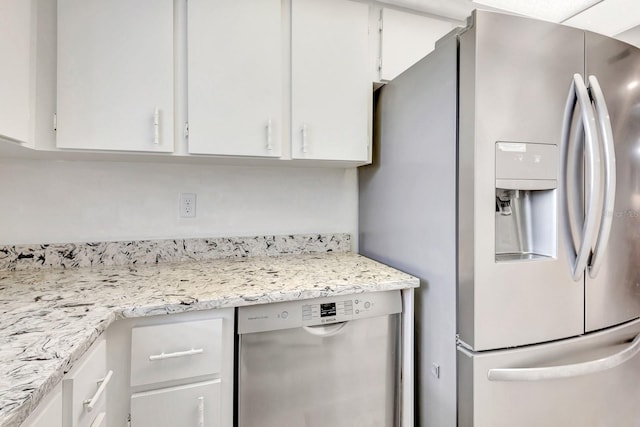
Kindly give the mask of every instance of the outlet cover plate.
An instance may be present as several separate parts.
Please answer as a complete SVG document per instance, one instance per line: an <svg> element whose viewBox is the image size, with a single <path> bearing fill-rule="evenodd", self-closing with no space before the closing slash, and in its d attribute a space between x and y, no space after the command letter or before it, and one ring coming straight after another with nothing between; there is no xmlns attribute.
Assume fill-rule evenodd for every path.
<svg viewBox="0 0 640 427"><path fill-rule="evenodd" d="M196 193L180 193L179 204L179 216L182 218L192 218L196 217Z"/></svg>

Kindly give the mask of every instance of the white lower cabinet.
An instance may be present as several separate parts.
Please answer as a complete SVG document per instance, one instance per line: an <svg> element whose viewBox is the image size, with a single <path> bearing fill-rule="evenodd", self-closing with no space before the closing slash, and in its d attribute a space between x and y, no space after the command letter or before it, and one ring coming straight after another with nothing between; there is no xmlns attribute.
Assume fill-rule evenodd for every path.
<svg viewBox="0 0 640 427"><path fill-rule="evenodd" d="M21 427L62 427L62 389L61 385L58 385L48 394L38 406L35 411L31 413L29 417L21 424Z"/></svg>
<svg viewBox="0 0 640 427"><path fill-rule="evenodd" d="M233 425L234 375L234 308L225 308L168 315L123 319L115 322L107 330L75 364L62 380L42 401L20 427L161 427L166 426L229 427Z"/></svg>
<svg viewBox="0 0 640 427"><path fill-rule="evenodd" d="M107 427L124 427L129 420L131 427L193 426L198 427L231 427L233 423L234 369L234 308L213 310L129 319L117 322L109 328L107 338L111 349L110 358L116 367L125 373L117 377L115 392L109 395L109 418Z"/></svg>
<svg viewBox="0 0 640 427"><path fill-rule="evenodd" d="M102 427L106 426L107 405L106 394L114 375L113 371L108 369L106 341L100 338L62 379L61 383L56 386L21 425L21 427Z"/></svg>
<svg viewBox="0 0 640 427"><path fill-rule="evenodd" d="M106 340L101 340L81 359L63 379L62 383L63 407L62 419L64 427L98 427L106 423L106 396L109 385L114 375L113 371L107 368Z"/></svg>
<svg viewBox="0 0 640 427"><path fill-rule="evenodd" d="M220 413L221 409L221 379L132 394L131 400L131 427L166 427L183 426L206 427L217 427L222 426Z"/></svg>

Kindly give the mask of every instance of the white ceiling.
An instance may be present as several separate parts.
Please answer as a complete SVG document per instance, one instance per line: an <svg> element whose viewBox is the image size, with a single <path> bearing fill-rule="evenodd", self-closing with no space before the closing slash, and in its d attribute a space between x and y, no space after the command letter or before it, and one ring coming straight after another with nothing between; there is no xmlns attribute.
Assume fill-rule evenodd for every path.
<svg viewBox="0 0 640 427"><path fill-rule="evenodd" d="M486 9L499 10L526 15L539 18L544 18L545 7L556 9L559 2L564 6L570 6L565 10L557 10L559 19L554 19L550 16L545 19L558 21L576 27L581 28L611 36L621 34L621 38L629 42L640 41L640 0L554 0L550 3L545 0L476 0L477 2L470 0L381 0L381 2L392 4L446 17L463 22L473 9ZM491 7L486 4L500 5L500 7Z"/></svg>
<svg viewBox="0 0 640 427"><path fill-rule="evenodd" d="M592 7L563 22L569 25L590 30L599 33L611 36L619 34L640 25L640 2L637 0L605 0L596 4Z"/></svg>
<svg viewBox="0 0 640 427"><path fill-rule="evenodd" d="M616 38L636 46L640 47L640 25L633 28L617 35L616 34Z"/></svg>
<svg viewBox="0 0 640 427"><path fill-rule="evenodd" d="M601 1L599 0L571 0L567 1L547 0L472 0L475 4L494 7L500 10L554 22L561 22L588 9Z"/></svg>
<svg viewBox="0 0 640 427"><path fill-rule="evenodd" d="M466 20L466 17L470 15L471 11L478 7L470 1L472 0L381 0L382 3L392 4L436 15L442 16L461 21Z"/></svg>

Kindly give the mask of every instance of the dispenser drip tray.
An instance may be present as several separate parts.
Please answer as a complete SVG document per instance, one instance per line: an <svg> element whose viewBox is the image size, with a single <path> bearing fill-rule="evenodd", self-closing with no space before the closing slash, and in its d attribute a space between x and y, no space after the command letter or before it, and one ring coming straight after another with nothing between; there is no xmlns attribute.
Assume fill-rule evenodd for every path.
<svg viewBox="0 0 640 427"><path fill-rule="evenodd" d="M495 259L496 262L522 261L528 261L548 259L552 259L552 257L545 255L533 253L499 253L501 254L496 254Z"/></svg>

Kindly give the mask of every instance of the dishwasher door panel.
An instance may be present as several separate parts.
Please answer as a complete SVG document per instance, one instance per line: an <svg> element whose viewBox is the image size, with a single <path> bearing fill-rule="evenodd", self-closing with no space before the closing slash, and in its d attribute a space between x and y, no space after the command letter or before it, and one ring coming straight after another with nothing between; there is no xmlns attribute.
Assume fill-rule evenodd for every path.
<svg viewBox="0 0 640 427"><path fill-rule="evenodd" d="M299 328L244 334L240 335L239 368L239 427L279 427L287 425L301 427L369 427L394 427L397 416L396 408L399 328L399 314L357 320L316 328Z"/></svg>

